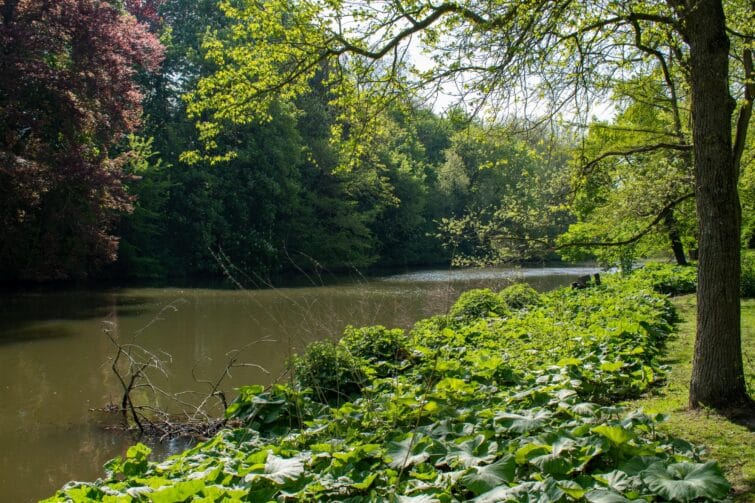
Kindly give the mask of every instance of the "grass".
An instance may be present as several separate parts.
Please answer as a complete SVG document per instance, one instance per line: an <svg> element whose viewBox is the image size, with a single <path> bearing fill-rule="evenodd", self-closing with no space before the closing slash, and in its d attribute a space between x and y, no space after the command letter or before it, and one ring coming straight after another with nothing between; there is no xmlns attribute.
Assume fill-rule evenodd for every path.
<svg viewBox="0 0 755 503"><path fill-rule="evenodd" d="M682 320L678 327L679 331L668 343L666 363L670 366L665 385L646 397L630 402L629 406L642 408L647 412L657 412L669 414L671 418L661 426L668 432L705 447L708 457L718 461L733 486L734 500L738 502L755 502L755 432L752 428L755 418L750 417L748 427L709 410L693 411L687 407L694 344L696 303L694 294L674 298L674 303ZM755 300L742 300L742 341L746 380L751 396L755 396Z"/></svg>

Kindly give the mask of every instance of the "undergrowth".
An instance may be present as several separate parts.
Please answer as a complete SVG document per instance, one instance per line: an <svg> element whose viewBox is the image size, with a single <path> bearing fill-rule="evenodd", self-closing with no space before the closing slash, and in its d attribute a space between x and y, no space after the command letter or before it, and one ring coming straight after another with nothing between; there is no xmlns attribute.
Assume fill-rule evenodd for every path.
<svg viewBox="0 0 755 503"><path fill-rule="evenodd" d="M681 295L695 293L697 288L697 269L695 265L682 266L670 264L650 263L633 272L632 278L647 282L658 292L671 295ZM742 252L741 264L740 287L740 297L745 298L755 298L755 251L746 250Z"/></svg>
<svg viewBox="0 0 755 503"><path fill-rule="evenodd" d="M106 477L93 483L71 482L49 501L253 501L381 501L404 502L500 501L543 502L588 501L598 503L665 501L713 501L725 499L730 487L715 462L702 462L699 450L688 442L666 435L657 427L664 415L649 415L615 405L616 401L636 397L657 381L664 371L658 360L674 320L674 308L666 297L653 292L645 280L606 279L603 285L583 290L565 289L537 296L521 291L524 302L514 306L505 296L482 290L463 296L449 314L420 321L409 334L380 327L349 329L340 343L314 346L294 361L295 379L291 385L245 386L226 412L237 427L222 432L209 441L159 463L148 461L149 449L139 444L106 465Z"/></svg>

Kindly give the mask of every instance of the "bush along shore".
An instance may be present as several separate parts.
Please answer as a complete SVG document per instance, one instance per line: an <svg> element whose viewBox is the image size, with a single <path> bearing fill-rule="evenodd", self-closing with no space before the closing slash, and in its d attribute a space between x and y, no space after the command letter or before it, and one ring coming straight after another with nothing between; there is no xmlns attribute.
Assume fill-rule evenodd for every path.
<svg viewBox="0 0 755 503"><path fill-rule="evenodd" d="M564 289L541 295L520 284L498 293L477 289L463 294L448 314L419 321L409 333L380 327L348 328L339 343L318 342L291 362L295 377L291 385L246 386L226 411L233 426L208 441L159 463L148 461L149 449L139 444L105 466L105 477L93 483L71 482L48 501L357 501L426 502L479 501L555 502L582 501L601 503L664 501L714 501L726 499L730 487L715 461L702 461L699 449L682 439L665 436L656 426L665 419L615 405L619 401L638 396L664 375L658 361L676 315L667 297L652 290L657 278L642 273L628 280L606 277L602 285L580 290Z"/></svg>

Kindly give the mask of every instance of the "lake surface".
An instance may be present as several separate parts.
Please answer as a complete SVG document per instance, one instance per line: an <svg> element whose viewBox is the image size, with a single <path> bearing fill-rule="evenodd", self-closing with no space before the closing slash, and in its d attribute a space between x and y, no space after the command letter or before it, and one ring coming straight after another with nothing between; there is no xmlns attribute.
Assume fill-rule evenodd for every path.
<svg viewBox="0 0 755 503"><path fill-rule="evenodd" d="M153 371L154 382L170 393L209 391L210 385L200 381L214 381L221 376L234 350L240 350L238 362L256 365L234 368L221 386L231 397L236 386L255 383L268 384L281 377L288 357L314 339L337 338L345 326L380 324L390 327L410 328L416 320L446 311L464 289L483 287L498 289L523 280L542 291L571 283L575 277L598 271L590 267L480 269L422 271L375 278L342 279L326 285L315 279L310 286L248 290L185 288L118 288L98 290L36 290L0 293L0 489L6 501L23 502L50 496L68 480L93 480L103 475L102 464L125 451L137 439L111 428L119 418L96 410L110 403L120 403L121 387L111 367L116 348L110 337L122 344L136 344L155 353L165 362L163 375ZM175 440L153 446L158 457L180 450L185 444ZM184 397L200 396L188 393Z"/></svg>

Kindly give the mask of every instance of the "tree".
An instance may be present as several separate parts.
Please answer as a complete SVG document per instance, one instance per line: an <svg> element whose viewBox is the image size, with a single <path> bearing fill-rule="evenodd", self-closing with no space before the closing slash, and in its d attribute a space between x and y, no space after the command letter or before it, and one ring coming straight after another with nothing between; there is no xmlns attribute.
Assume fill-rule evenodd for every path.
<svg viewBox="0 0 755 503"><path fill-rule="evenodd" d="M117 154L118 144L140 124L142 94L134 79L139 70L156 70L162 56L162 47L144 24L108 3L97 0L5 0L0 7L0 195L0 224L3 236L0 246L0 279L50 279L84 275L116 257L118 238L109 233L117 216L131 209L132 199L124 189L123 165L129 154Z"/></svg>
<svg viewBox="0 0 755 503"><path fill-rule="evenodd" d="M593 253L606 265L620 265L624 268L631 267L638 256L645 256L652 251L671 250L679 265L686 265L685 245L695 248L694 179L689 132L683 125L690 122L684 87L678 83L671 71L679 67L672 59L659 55L664 71L656 71L640 79L623 83L615 89L612 99L620 110L612 122L596 121L591 124L580 148L575 151L572 200L579 220L559 240L568 256L586 252ZM612 246L597 247L593 244L603 242ZM575 246L580 243L594 243L589 246Z"/></svg>
<svg viewBox="0 0 755 503"><path fill-rule="evenodd" d="M560 204L568 187L566 181L566 149L561 146L558 138L550 138L546 147L543 131L533 131L528 142L511 133L515 127L493 126L488 128L474 122L452 136L451 145L445 152L446 162L440 166L438 174L438 187L446 208L440 228L446 246L453 249L456 264L495 263L519 260L545 259L549 252L546 248L533 246L533 242L551 242L566 229L568 213Z"/></svg>
<svg viewBox="0 0 755 503"><path fill-rule="evenodd" d="M269 2L223 2L223 10L237 23L232 37L205 41L209 57L223 69L199 84L189 111L204 117L200 125L209 146L222 121L247 121L266 117L267 106L275 99L288 99L304 91L308 80L325 61L335 66L330 82L338 88L346 116L369 117L363 97L370 96L378 103L396 94L428 86L437 90L452 84L462 91L462 98L478 110L499 117L506 111L535 112L547 102L557 108L572 105L579 110L593 101L594 93L612 87L613 82L649 73L657 61L642 48L644 37L652 37L665 52L677 50L690 90L699 244L698 328L689 404L723 407L748 401L742 366L739 305L740 211L737 189L738 167L751 114L753 83L739 74L739 86L747 96L740 108L736 134L732 140L732 117L736 104L730 93L735 87L730 74L730 34L743 50L739 57L751 79L752 8L747 1L696 0L640 1L623 2L546 0L479 2L471 0L435 4L418 0L370 3L369 9L359 3L307 0L277 0ZM429 51L431 63L412 69L405 64L413 37Z"/></svg>

